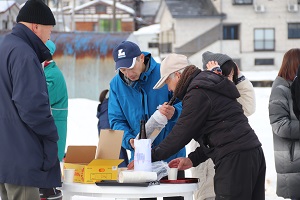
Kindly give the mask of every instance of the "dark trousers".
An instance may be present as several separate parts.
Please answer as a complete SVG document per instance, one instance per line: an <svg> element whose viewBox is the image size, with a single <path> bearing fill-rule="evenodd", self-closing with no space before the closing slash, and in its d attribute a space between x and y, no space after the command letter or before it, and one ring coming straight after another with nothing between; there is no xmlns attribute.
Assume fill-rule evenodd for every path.
<svg viewBox="0 0 300 200"><path fill-rule="evenodd" d="M184 200L184 197L182 196L176 196L172 197L163 197L164 200ZM181 170L179 170L177 175L177 179L181 179L185 178L185 172ZM140 198L140 200L155 200L158 198ZM161 179L168 179L168 176L166 176Z"/></svg>
<svg viewBox="0 0 300 200"><path fill-rule="evenodd" d="M261 147L250 150L230 154L221 159L215 166L215 170L214 185L216 196L216 200L265 200L265 181L266 165L264 155Z"/></svg>
<svg viewBox="0 0 300 200"><path fill-rule="evenodd" d="M118 167L120 168L123 167L127 167L127 166L129 163L127 152L125 148L121 147L120 154L119 158L125 160L121 163L120 163Z"/></svg>

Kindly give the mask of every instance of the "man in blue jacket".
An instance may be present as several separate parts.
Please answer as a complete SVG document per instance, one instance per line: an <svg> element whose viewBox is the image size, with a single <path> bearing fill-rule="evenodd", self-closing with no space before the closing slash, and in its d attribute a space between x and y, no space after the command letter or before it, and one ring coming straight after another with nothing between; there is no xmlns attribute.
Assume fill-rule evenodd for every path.
<svg viewBox="0 0 300 200"><path fill-rule="evenodd" d="M128 41L124 41L116 46L113 51L113 55L116 66L117 73L110 83L110 94L108 110L110 126L115 130L124 130L124 135L122 145L122 147L131 151L131 160L133 160L134 152L134 140L139 132L140 130L140 120L143 119L148 120L152 114L156 111L159 105L162 105L159 109L161 113L167 117L168 122L154 141L152 146L157 146L169 133L172 129L181 113L182 106L180 102L175 102L174 106L166 104L172 98L172 93L168 91L167 85L158 90L154 90L153 87L160 78L160 65L153 58L149 52L141 52L140 48L135 43ZM187 155L185 154L185 148L183 148L166 160L167 162L175 158ZM188 65L187 57L183 63L184 67ZM178 176L184 177L184 172Z"/></svg>
<svg viewBox="0 0 300 200"><path fill-rule="evenodd" d="M39 188L51 188L61 186L60 165L58 159L57 143L58 135L54 120L51 114L46 82L45 77L41 63L50 57L50 53L45 44L50 37L51 31L56 23L53 14L48 6L44 4L41 0L28 0L21 9L17 17L17 23L14 27L11 33L6 36L0 46L0 125L1 129L0 134L0 193L2 199L14 200L18 199L27 200L40 200Z"/></svg>

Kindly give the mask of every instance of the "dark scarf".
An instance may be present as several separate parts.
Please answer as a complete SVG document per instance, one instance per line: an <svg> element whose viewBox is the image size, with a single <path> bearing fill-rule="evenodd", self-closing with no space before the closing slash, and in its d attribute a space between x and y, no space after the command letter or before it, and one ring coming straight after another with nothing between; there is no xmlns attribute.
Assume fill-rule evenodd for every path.
<svg viewBox="0 0 300 200"><path fill-rule="evenodd" d="M16 24L12 31L12 34L20 38L26 42L35 52L41 64L43 62L51 56L49 50L40 38L27 27L24 25L20 23Z"/></svg>

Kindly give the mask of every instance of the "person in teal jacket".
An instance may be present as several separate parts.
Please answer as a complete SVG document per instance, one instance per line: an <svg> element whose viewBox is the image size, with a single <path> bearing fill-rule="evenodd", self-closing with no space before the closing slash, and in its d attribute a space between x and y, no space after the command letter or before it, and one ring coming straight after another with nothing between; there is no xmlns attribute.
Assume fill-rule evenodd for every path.
<svg viewBox="0 0 300 200"><path fill-rule="evenodd" d="M56 45L50 40L46 41L46 45L52 55L51 58L44 62L44 71L46 79L49 96L50 103L51 107L51 111L56 125L59 137L58 144L58 156L60 161L62 161L64 157L65 153L66 142L67 134L67 127L68 105L68 96L66 83L63 75L61 71L56 64L52 59L52 57L56 49Z"/></svg>
<svg viewBox="0 0 300 200"><path fill-rule="evenodd" d="M113 55L116 66L117 73L110 82L110 93L108 111L110 125L113 130L124 130L124 134L122 143L122 147L131 151L131 156L130 160L132 161L134 157L134 142L133 142L140 130L140 120L143 119L148 120L151 116L158 108L158 106L162 105L159 109L161 113L168 117L168 122L154 141L152 147L157 146L169 133L172 129L181 113L182 105L180 101L176 101L174 105L167 105L167 103L172 97L173 93L168 90L167 85L158 90L154 90L153 87L160 78L160 64L154 60L150 53L146 52L141 52L140 48L135 43L128 41L124 41L116 46L113 51ZM167 162L177 157L186 156L185 148L182 148L180 151L165 160ZM187 58L185 63L188 63Z"/></svg>

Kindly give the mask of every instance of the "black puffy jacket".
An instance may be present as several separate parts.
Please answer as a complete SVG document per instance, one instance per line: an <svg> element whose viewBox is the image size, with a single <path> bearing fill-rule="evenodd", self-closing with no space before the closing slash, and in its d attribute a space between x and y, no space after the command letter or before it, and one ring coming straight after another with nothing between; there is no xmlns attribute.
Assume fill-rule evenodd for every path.
<svg viewBox="0 0 300 200"><path fill-rule="evenodd" d="M182 99L182 112L176 124L169 135L157 147L152 150L152 161L161 160L170 156L189 143L192 138L198 141L201 147L190 153L189 157L192 161L194 166L196 166L210 157L215 163L223 157L232 152L238 152L262 146L253 130L249 125L247 117L244 115L242 107L236 100L239 96L239 92L234 84L226 78L209 71L199 72L197 69L195 76L187 85L178 98Z"/></svg>

